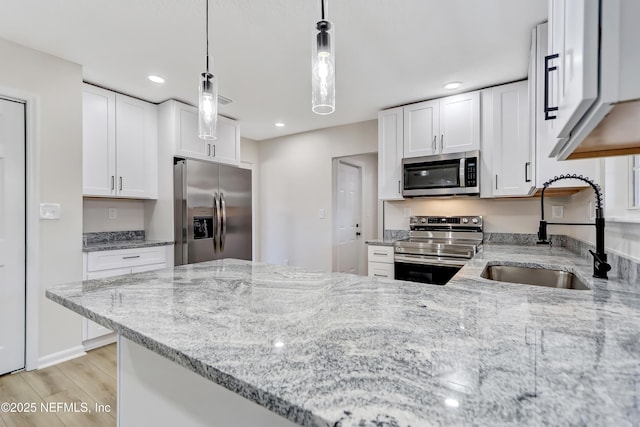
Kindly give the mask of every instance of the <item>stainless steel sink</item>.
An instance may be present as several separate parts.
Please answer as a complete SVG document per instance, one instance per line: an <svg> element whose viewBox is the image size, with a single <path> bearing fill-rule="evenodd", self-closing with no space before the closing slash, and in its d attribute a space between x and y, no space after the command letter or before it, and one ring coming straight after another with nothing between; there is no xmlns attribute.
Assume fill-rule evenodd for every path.
<svg viewBox="0 0 640 427"><path fill-rule="evenodd" d="M482 271L481 277L496 281L561 288L580 290L588 290L590 289L582 280L572 273L566 271L550 269L502 265L489 265Z"/></svg>

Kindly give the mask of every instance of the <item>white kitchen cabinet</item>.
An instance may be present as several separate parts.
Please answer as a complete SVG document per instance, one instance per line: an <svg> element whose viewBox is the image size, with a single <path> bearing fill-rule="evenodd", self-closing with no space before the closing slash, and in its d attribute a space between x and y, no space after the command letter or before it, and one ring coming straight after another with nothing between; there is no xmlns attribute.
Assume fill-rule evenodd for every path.
<svg viewBox="0 0 640 427"><path fill-rule="evenodd" d="M101 279L160 269L173 266L173 245L105 251L83 253L83 263L84 269L83 280ZM83 317L82 333L83 345L87 350L115 342L116 334L112 331Z"/></svg>
<svg viewBox="0 0 640 427"><path fill-rule="evenodd" d="M370 245L368 247L368 277L379 277L391 279L394 279L394 246Z"/></svg>
<svg viewBox="0 0 640 427"><path fill-rule="evenodd" d="M432 155L437 154L440 135L440 100L432 100L409 105L403 108L404 126L404 158L423 156Z"/></svg>
<svg viewBox="0 0 640 427"><path fill-rule="evenodd" d="M528 81L522 81L514 83L498 86L482 91L483 127L483 143L482 150L483 156L487 161L483 163L484 197L502 197L525 196L532 194L535 190L535 182L532 176L533 170L532 160L533 156L532 143L529 126L529 112Z"/></svg>
<svg viewBox="0 0 640 427"><path fill-rule="evenodd" d="M554 125L556 138L564 139L569 138L572 130L598 96L599 0L549 0L548 46L547 53L549 59L548 68L544 70L551 80L551 105L547 105L558 110L550 112L556 122Z"/></svg>
<svg viewBox="0 0 640 427"><path fill-rule="evenodd" d="M136 198L143 199L157 199L157 107L153 104L90 85L85 84L83 91L83 196Z"/></svg>
<svg viewBox="0 0 640 427"><path fill-rule="evenodd" d="M197 108L173 100L168 101L171 105L175 122L175 155L184 157L235 165L240 165L240 129L236 122L225 117L218 116L216 140L204 140L198 137L198 112Z"/></svg>
<svg viewBox="0 0 640 427"><path fill-rule="evenodd" d="M480 105L479 92L475 91L440 99L440 127L441 137L439 154L453 153L478 150L480 149Z"/></svg>
<svg viewBox="0 0 640 427"><path fill-rule="evenodd" d="M535 154L535 182L537 188L542 188L544 183L554 177L563 174L573 174L586 176L596 181L599 180L598 160L588 159L561 161L549 156L557 143L557 122L553 120L546 120L544 104L545 94L545 57L547 53L548 29L546 23L537 26L532 32L531 61L529 80L531 86L530 97L531 136L534 142ZM583 187L588 185L582 181L572 180L564 180L554 183L552 188Z"/></svg>
<svg viewBox="0 0 640 427"><path fill-rule="evenodd" d="M401 184L402 180L401 171L401 165L403 154L403 106L391 109L382 111L378 113L378 198L381 200L402 200Z"/></svg>
<svg viewBox="0 0 640 427"><path fill-rule="evenodd" d="M434 100L421 102L404 107L404 157L407 158L467 151L479 150L480 144L480 93L476 91Z"/></svg>

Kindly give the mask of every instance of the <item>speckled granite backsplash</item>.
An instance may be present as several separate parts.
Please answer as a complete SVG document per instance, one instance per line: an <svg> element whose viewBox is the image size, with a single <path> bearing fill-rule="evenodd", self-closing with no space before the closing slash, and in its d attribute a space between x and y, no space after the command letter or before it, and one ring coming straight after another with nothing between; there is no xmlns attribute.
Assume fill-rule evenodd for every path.
<svg viewBox="0 0 640 427"><path fill-rule="evenodd" d="M145 241L145 230L135 230L133 231L98 232L83 233L83 246L124 241L140 240Z"/></svg>

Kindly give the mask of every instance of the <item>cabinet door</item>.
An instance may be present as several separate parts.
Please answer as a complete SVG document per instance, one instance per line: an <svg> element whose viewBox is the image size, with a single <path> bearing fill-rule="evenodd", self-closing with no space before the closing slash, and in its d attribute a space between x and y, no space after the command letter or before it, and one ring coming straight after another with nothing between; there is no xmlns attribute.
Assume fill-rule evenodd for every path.
<svg viewBox="0 0 640 427"><path fill-rule="evenodd" d="M401 185L401 164L403 153L403 107L381 111L378 116L378 197L382 200L402 200Z"/></svg>
<svg viewBox="0 0 640 427"><path fill-rule="evenodd" d="M187 157L209 160L209 155L207 151L210 147L205 140L198 138L198 112L196 108L184 104L176 103L176 154Z"/></svg>
<svg viewBox="0 0 640 427"><path fill-rule="evenodd" d="M480 101L479 92L477 91L444 98L440 100L440 131L439 152L443 154L475 150L479 150L480 146Z"/></svg>
<svg viewBox="0 0 640 427"><path fill-rule="evenodd" d="M493 136L492 161L494 185L493 190L493 196L525 196L531 193L535 188L535 184L531 178L531 142L529 125L528 81L523 81L492 88L493 96Z"/></svg>
<svg viewBox="0 0 640 427"><path fill-rule="evenodd" d="M116 126L117 194L123 197L146 198L157 198L157 113L155 105L123 95L116 94Z"/></svg>
<svg viewBox="0 0 640 427"><path fill-rule="evenodd" d="M83 339L84 341L100 337L114 332L103 326L84 318L83 319ZM132 273L130 268L118 268L116 269L87 273L87 278L88 280L119 276Z"/></svg>
<svg viewBox="0 0 640 427"><path fill-rule="evenodd" d="M440 135L439 122L439 100L433 100L415 104L404 107L404 157L406 158L423 156L436 154L440 150L439 142Z"/></svg>
<svg viewBox="0 0 640 427"><path fill-rule="evenodd" d="M375 262L368 262L368 277L377 277L381 278L394 279L394 264L381 263Z"/></svg>
<svg viewBox="0 0 640 427"><path fill-rule="evenodd" d="M210 141L212 147L210 152L212 159L218 162L236 165L240 164L240 134L239 127L236 122L227 118L219 116L217 124L217 139L213 141Z"/></svg>
<svg viewBox="0 0 640 427"><path fill-rule="evenodd" d="M592 179L597 179L597 159L590 159L559 161L553 157L549 157L557 143L558 125L557 120L545 120L544 106L545 88L545 63L544 59L548 51L548 37L554 30L548 29L548 24L541 24L537 26L536 36L537 40L536 53L535 73L535 96L532 100L532 108L535 112L535 123L531 126L535 126L535 178L537 187L542 188L545 181L562 174L574 174L586 176ZM557 99L557 72L549 73L551 105L557 105L553 99ZM574 187L582 187L588 185L581 181L573 180L563 180L553 184L553 188Z"/></svg>
<svg viewBox="0 0 640 427"><path fill-rule="evenodd" d="M116 163L116 142L115 115L116 101L114 93L91 85L84 85L83 94L83 196L115 196Z"/></svg>
<svg viewBox="0 0 640 427"><path fill-rule="evenodd" d="M556 118L557 138L568 138L575 126L598 96L598 74L599 0L549 0L549 36L548 55L560 55L550 63L557 66L557 70L550 73L557 73L557 105L558 109Z"/></svg>

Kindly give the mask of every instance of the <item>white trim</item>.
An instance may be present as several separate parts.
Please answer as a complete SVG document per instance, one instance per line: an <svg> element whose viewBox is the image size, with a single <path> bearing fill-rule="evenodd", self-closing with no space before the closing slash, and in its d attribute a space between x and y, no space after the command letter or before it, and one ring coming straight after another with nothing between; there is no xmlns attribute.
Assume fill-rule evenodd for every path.
<svg viewBox="0 0 640 427"><path fill-rule="evenodd" d="M79 345L74 347L39 358L38 363L38 369L41 369L82 356L86 355L83 345Z"/></svg>
<svg viewBox="0 0 640 427"><path fill-rule="evenodd" d="M39 107L39 98L31 93L0 85L0 94L26 103L25 111L26 115L26 197L26 329L25 370L37 369L39 365L39 294L40 290L39 269L40 261L39 228L40 174L39 138L38 129Z"/></svg>
<svg viewBox="0 0 640 427"><path fill-rule="evenodd" d="M239 167L243 169L251 170L252 181L251 183L252 187L251 191L252 215L252 261L259 261L258 253L257 252L258 248L258 244L257 239L258 234L257 225L258 227L257 218L257 190L258 184L256 164L247 162L240 162Z"/></svg>
<svg viewBox="0 0 640 427"><path fill-rule="evenodd" d="M85 351L89 351L93 349L107 345L113 343L117 341L117 334L114 332L91 339L83 341L83 347Z"/></svg>

